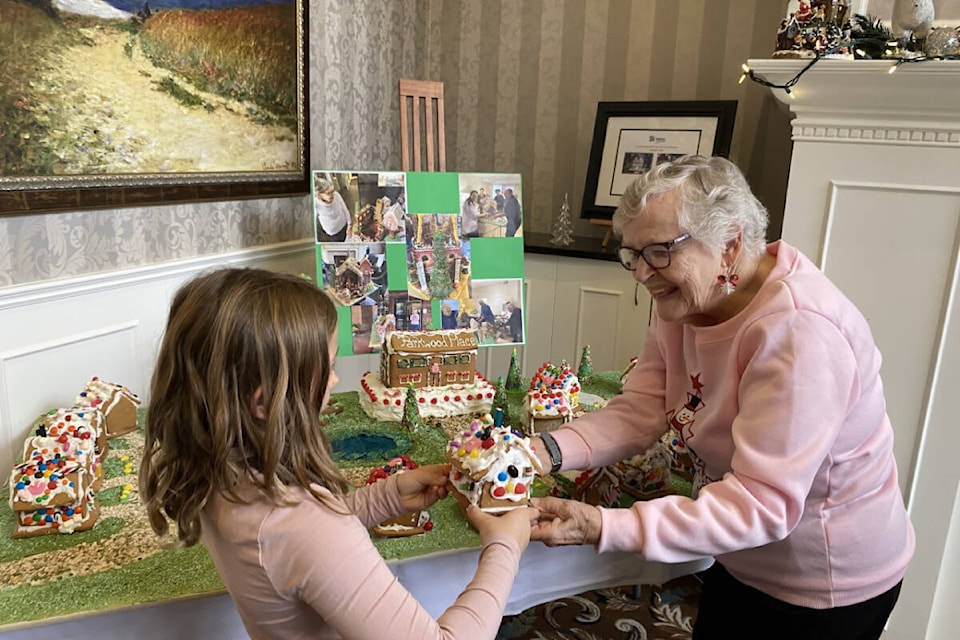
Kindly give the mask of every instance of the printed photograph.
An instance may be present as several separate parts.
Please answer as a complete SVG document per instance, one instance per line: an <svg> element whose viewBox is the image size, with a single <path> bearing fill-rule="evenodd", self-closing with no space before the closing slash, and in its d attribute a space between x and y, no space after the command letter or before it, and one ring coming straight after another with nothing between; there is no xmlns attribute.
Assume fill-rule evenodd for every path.
<svg viewBox="0 0 960 640"><path fill-rule="evenodd" d="M470 280L470 244L461 238L459 225L462 217L454 214L414 214L407 217L410 223L407 232L407 250L408 292L411 296L422 300L441 299L457 299L468 295Z"/></svg>
<svg viewBox="0 0 960 640"><path fill-rule="evenodd" d="M314 171L312 175L312 186L317 242L379 242L392 241L401 242L405 240L405 211L406 198L403 173L387 172L369 173Z"/></svg>
<svg viewBox="0 0 960 640"><path fill-rule="evenodd" d="M645 152L625 152L623 162L622 173L631 174L641 174L645 173L651 169L653 165L653 154Z"/></svg>
<svg viewBox="0 0 960 640"><path fill-rule="evenodd" d="M384 243L330 243L321 245L321 281L323 289L341 306L376 306L382 302L386 286L387 273L385 247Z"/></svg>
<svg viewBox="0 0 960 640"><path fill-rule="evenodd" d="M432 329L432 311L430 302L409 297L406 292L389 292L384 295L380 304L351 307L352 334L354 354L379 353L386 334L392 331L417 331Z"/></svg>
<svg viewBox="0 0 960 640"><path fill-rule="evenodd" d="M499 174L467 173L459 176L461 226L464 238L482 237L486 238L501 237L518 237L522 235L522 216L520 174Z"/></svg>
<svg viewBox="0 0 960 640"><path fill-rule="evenodd" d="M479 344L483 346L523 343L525 335L523 313L522 279L492 279L490 280L474 280L471 289L471 298L461 301L460 312L458 316L458 326L476 331Z"/></svg>

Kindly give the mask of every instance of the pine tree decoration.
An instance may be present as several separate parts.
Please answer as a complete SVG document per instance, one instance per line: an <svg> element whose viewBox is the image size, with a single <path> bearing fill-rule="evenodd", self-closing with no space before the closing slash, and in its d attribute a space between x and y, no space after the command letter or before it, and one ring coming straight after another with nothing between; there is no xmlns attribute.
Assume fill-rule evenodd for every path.
<svg viewBox="0 0 960 640"><path fill-rule="evenodd" d="M581 384L589 382L593 374L593 368L591 354L589 345L586 345L583 350L577 371L577 376Z"/></svg>
<svg viewBox="0 0 960 640"><path fill-rule="evenodd" d="M419 414L418 403L415 389L411 383L407 389L401 423L402 426L409 431L416 431L423 425Z"/></svg>
<svg viewBox="0 0 960 640"><path fill-rule="evenodd" d="M522 382L520 370L518 362L518 357L516 349L514 347L512 354L506 381L506 388L511 390L522 389Z"/></svg>
<svg viewBox="0 0 960 640"><path fill-rule="evenodd" d="M573 243L573 239L572 235L573 229L568 201L568 194L565 193L564 200L554 226L553 235L550 241L553 245L566 247Z"/></svg>
<svg viewBox="0 0 960 640"><path fill-rule="evenodd" d="M493 409L500 408L503 412L503 424L510 424L510 418L505 386L504 380L502 376L500 376L497 383L492 405Z"/></svg>
<svg viewBox="0 0 960 640"><path fill-rule="evenodd" d="M436 299L446 299L453 291L453 287L447 265L445 245L445 238L442 232L438 231L434 234L433 243L433 262L430 273L429 290L431 298Z"/></svg>

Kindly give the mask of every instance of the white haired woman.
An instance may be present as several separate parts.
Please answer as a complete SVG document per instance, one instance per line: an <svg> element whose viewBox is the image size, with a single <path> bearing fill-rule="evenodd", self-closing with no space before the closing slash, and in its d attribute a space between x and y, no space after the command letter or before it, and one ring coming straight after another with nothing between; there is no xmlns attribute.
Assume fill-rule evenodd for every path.
<svg viewBox="0 0 960 640"><path fill-rule="evenodd" d="M329 179L318 176L315 180L315 191L317 195L315 202L317 242L345 242L351 219L349 211L341 195L334 189L334 185Z"/></svg>
<svg viewBox="0 0 960 640"><path fill-rule="evenodd" d="M878 638L897 598L916 541L898 485L891 428L879 375L880 356L864 317L808 258L783 241L765 245L767 215L738 168L726 159L689 156L653 168L629 186L614 217L614 230L622 240L619 260L652 295L657 309L637 363L620 394L605 407L533 442L547 468L589 469L607 465L648 449L671 426L677 429L696 466L692 497L674 495L636 504L630 509L607 509L555 498L533 500L541 515L531 535L549 545L594 544L600 552L629 550L655 561L680 562L713 555L717 562L706 573L693 639L809 638L842 640Z"/></svg>

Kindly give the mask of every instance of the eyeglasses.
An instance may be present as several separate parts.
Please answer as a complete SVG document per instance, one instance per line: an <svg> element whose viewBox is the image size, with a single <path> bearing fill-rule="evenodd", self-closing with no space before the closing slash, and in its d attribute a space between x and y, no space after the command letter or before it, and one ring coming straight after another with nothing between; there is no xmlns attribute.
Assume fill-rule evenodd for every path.
<svg viewBox="0 0 960 640"><path fill-rule="evenodd" d="M631 271L636 270L639 257L642 258L652 269L663 269L669 267L671 263L671 250L682 242L691 238L690 234L684 234L667 242L649 244L638 250L627 246L620 246L617 251L618 258L623 267Z"/></svg>

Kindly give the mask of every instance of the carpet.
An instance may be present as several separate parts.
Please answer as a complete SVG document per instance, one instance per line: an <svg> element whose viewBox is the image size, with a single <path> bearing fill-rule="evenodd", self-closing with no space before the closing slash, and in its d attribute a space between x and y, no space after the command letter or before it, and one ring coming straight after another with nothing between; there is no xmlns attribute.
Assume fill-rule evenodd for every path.
<svg viewBox="0 0 960 640"><path fill-rule="evenodd" d="M660 586L644 585L637 590L631 586L597 590L539 605L513 616L505 616L496 640L689 640L696 615L700 592L700 581L696 575L679 577Z"/></svg>

